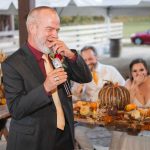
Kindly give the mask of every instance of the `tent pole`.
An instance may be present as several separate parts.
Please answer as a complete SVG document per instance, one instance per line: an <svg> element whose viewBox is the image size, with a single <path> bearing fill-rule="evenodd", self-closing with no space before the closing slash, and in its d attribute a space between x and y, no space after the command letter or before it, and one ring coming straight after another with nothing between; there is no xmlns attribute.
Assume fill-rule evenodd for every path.
<svg viewBox="0 0 150 150"><path fill-rule="evenodd" d="M26 18L30 10L35 7L35 0L18 0L18 6L19 22L19 41L20 47L24 42L25 44L25 42L27 38L26 22Z"/></svg>
<svg viewBox="0 0 150 150"><path fill-rule="evenodd" d="M107 24L107 34L108 40L110 38L111 28L111 20L110 9L112 8L108 7L106 9L105 24Z"/></svg>

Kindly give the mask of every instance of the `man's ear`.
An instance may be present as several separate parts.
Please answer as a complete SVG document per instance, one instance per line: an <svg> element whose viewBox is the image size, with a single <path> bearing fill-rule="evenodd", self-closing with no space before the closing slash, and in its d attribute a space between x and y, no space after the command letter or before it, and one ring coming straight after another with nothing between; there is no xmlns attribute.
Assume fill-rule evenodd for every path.
<svg viewBox="0 0 150 150"><path fill-rule="evenodd" d="M35 34L37 30L37 25L35 24L30 24L29 27L29 32L33 34Z"/></svg>

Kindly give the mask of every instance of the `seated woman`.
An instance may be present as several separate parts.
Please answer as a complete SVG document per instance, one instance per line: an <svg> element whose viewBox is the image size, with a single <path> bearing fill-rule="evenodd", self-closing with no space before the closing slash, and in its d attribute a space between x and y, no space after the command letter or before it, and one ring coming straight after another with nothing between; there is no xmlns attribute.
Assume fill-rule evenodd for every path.
<svg viewBox="0 0 150 150"><path fill-rule="evenodd" d="M127 80L125 85L128 89L130 93L131 97L131 102L136 104L139 107L150 107L150 78L148 68L146 62L142 59L136 59L132 61L130 65L131 79L129 79Z"/></svg>
<svg viewBox="0 0 150 150"><path fill-rule="evenodd" d="M130 93L131 99L131 103L134 103L139 107L145 108L150 107L150 78L148 68L146 62L142 59L136 59L132 61L129 67L130 69L130 79L127 80L125 85L129 91ZM110 150L141 150L141 149L145 150L149 150L150 148L150 133L149 131L145 131L136 136L128 135L127 133L117 132L113 132L112 140L110 148Z"/></svg>

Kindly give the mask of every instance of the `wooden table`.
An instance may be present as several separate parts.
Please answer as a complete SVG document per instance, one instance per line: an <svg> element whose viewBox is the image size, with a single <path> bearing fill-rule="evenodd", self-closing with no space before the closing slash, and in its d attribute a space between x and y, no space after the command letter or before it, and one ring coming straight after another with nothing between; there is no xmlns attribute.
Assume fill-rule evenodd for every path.
<svg viewBox="0 0 150 150"><path fill-rule="evenodd" d="M0 131L0 139L3 134L6 140L7 140L8 135L8 131L6 127L5 126L7 119L8 118L10 117L9 111L8 110L7 105L0 105L0 125L2 128Z"/></svg>
<svg viewBox="0 0 150 150"><path fill-rule="evenodd" d="M79 118L75 116L74 115L74 120L81 123L84 123L90 126L102 126L109 129L110 130L114 131L118 131L127 132L129 134L134 135L138 135L140 131L141 131L145 130L150 131L150 120L149 120L145 122L134 120L129 120L131 121L117 119L113 118L110 122L102 121L98 121L94 120L91 118L86 119L84 118Z"/></svg>

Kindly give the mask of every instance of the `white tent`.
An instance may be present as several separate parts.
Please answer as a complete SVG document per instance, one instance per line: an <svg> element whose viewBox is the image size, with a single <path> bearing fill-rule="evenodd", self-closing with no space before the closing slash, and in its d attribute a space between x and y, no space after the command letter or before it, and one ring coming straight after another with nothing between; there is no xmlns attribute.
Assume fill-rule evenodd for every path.
<svg viewBox="0 0 150 150"><path fill-rule="evenodd" d="M149 6L150 8L150 0L113 0L115 1L109 0L35 0L36 6L39 6L44 5L53 7L57 9L58 13L62 16L77 16L75 15L84 16L105 16L103 17L109 16L111 17L120 15L121 16L133 16L131 15L137 16L141 16L150 15ZM0 14L17 14L18 4L18 0L7 0L2 2L0 6Z"/></svg>
<svg viewBox="0 0 150 150"><path fill-rule="evenodd" d="M49 6L54 7L56 8L60 16L77 16L75 15L83 16L102 16L107 17L119 16L141 16L150 15L149 9L150 5L150 0L114 0L116 1L108 0L62 0L64 1L60 0L36 0L36 6L45 5Z"/></svg>

